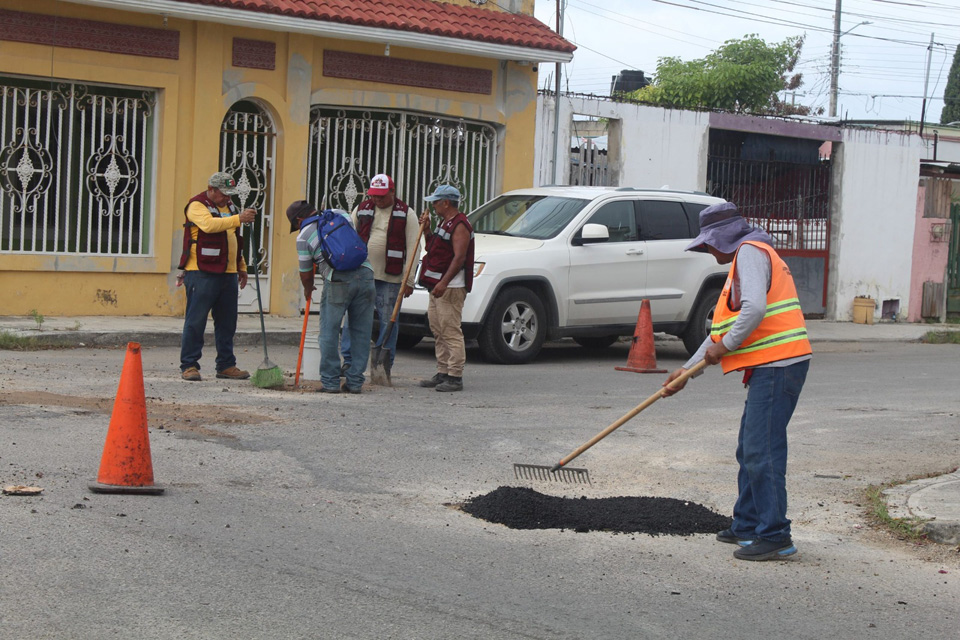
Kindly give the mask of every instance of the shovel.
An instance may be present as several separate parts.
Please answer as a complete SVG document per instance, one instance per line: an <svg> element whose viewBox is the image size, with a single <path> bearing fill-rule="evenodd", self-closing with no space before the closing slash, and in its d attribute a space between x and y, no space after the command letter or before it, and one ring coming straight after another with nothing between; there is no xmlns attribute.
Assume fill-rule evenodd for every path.
<svg viewBox="0 0 960 640"><path fill-rule="evenodd" d="M590 484L589 475L586 469L563 468L564 466L631 419L664 395L664 389L662 388L647 399L551 467L543 465L514 464L515 477L525 479L554 480L565 482L584 482ZM685 382L692 376L707 366L706 360L702 360L676 378L669 386L673 388Z"/></svg>
<svg viewBox="0 0 960 640"><path fill-rule="evenodd" d="M307 297L305 304L304 319L299 348L295 377L295 388L299 388L299 381L303 354L305 343L306 329L307 331L310 311L311 297Z"/></svg>
<svg viewBox="0 0 960 640"><path fill-rule="evenodd" d="M382 343L373 348L371 355L371 383L392 385L390 376L392 365L391 350L384 348ZM388 340L394 328L399 312L403 298L403 293L417 253L415 250L409 257L403 276L398 294L391 317L385 331L381 333L384 343ZM430 218L426 218L420 225L415 246L419 246L421 237Z"/></svg>

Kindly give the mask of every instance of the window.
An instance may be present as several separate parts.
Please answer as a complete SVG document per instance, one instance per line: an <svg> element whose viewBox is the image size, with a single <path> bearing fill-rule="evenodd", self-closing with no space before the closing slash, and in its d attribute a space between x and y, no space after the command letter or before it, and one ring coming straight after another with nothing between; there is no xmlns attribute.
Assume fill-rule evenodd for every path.
<svg viewBox="0 0 960 640"><path fill-rule="evenodd" d="M0 77L0 253L137 256L151 254L150 221L154 143L154 108L157 96L153 91L115 88L54 81Z"/></svg>
<svg viewBox="0 0 960 640"><path fill-rule="evenodd" d="M529 195L531 196L502 196L484 205L469 215L470 220L475 232L505 235L539 239L555 238L587 204L588 200L551 196Z"/></svg>
<svg viewBox="0 0 960 640"><path fill-rule="evenodd" d="M682 239L692 238L683 205L679 202L667 201L640 201L640 223L641 239L647 241L659 240Z"/></svg>
<svg viewBox="0 0 960 640"><path fill-rule="evenodd" d="M616 201L604 205L587 221L588 223L601 224L607 227L609 234L609 242L619 242L636 241L638 237L637 233L635 209L633 201Z"/></svg>

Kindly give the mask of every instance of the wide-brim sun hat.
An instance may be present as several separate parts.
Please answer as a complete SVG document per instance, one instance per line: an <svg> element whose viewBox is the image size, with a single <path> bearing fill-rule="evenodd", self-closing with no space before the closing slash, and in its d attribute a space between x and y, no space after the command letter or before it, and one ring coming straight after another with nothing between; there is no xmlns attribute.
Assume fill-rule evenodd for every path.
<svg viewBox="0 0 960 640"><path fill-rule="evenodd" d="M749 240L763 242L772 246L772 241L770 237L764 230L750 225L740 214L736 205L731 202L722 202L707 207L699 213L700 231L698 235L684 250L707 253L709 246L722 253L735 253L742 243Z"/></svg>

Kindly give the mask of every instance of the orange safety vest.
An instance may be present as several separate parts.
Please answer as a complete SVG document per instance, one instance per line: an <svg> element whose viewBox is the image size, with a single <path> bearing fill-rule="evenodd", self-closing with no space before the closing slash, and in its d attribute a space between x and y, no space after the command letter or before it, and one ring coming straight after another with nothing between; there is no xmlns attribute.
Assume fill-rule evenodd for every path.
<svg viewBox="0 0 960 640"><path fill-rule="evenodd" d="M724 355L721 362L724 373L735 371L810 354L812 352L795 285L788 266L770 246L763 243L749 241L742 244L749 244L766 252L771 262L771 282L767 294L766 312L762 321L739 348ZM736 264L735 256L715 310L711 330L711 338L714 343L719 342L739 317L739 309L730 309L729 300Z"/></svg>

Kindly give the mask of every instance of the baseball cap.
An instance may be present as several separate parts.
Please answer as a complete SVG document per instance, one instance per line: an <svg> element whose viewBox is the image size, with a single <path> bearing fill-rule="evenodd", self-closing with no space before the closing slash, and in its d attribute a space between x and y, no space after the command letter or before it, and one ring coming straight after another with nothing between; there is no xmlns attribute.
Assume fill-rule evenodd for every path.
<svg viewBox="0 0 960 640"><path fill-rule="evenodd" d="M366 195L373 196L381 196L386 195L396 187L392 178L386 174L377 174L372 179Z"/></svg>
<svg viewBox="0 0 960 640"><path fill-rule="evenodd" d="M291 224L290 233L299 231L299 223L298 218L303 217L307 217L316 211L316 208L309 202L305 200L298 200L289 205L286 211L286 215Z"/></svg>
<svg viewBox="0 0 960 640"><path fill-rule="evenodd" d="M235 179L231 174L224 172L217 172L212 175L208 181L208 186L213 187L219 190L224 194L230 196L234 195L238 193L237 183Z"/></svg>
<svg viewBox="0 0 960 640"><path fill-rule="evenodd" d="M439 185L432 195L425 197L424 200L430 202L434 202L440 200L444 200L459 201L461 198L461 194L459 190L451 185Z"/></svg>

